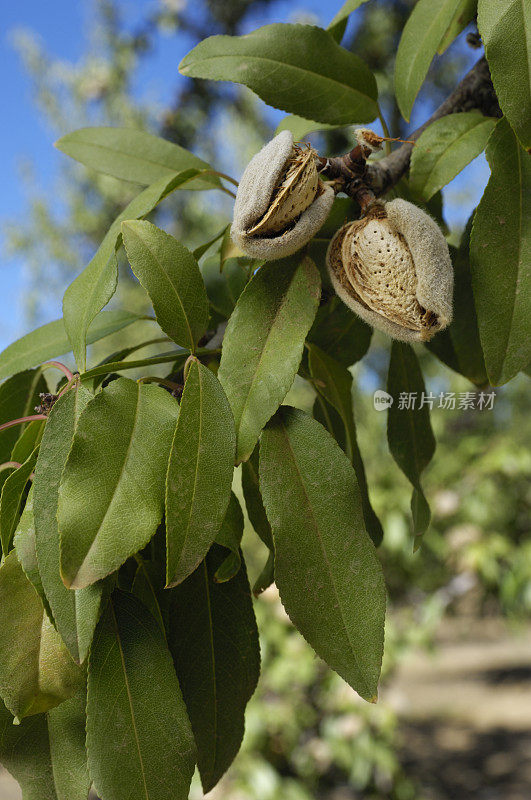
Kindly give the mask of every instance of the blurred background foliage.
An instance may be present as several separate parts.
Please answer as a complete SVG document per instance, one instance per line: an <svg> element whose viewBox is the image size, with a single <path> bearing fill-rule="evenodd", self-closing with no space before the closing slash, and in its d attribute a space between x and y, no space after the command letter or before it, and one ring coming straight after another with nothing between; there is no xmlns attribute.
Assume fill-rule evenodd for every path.
<svg viewBox="0 0 531 800"><path fill-rule="evenodd" d="M227 800L305 800L316 797L338 800L361 797L400 799L473 795L425 793L421 781L403 753L408 749L401 726L402 709L392 700L393 677L413 650L436 647L441 620L465 619L472 633L488 619L501 617L521 636L531 607L531 543L527 535L531 502L531 422L528 403L528 378L522 375L498 392L492 411L433 409L432 418L438 449L425 477L425 490L433 509L433 522L419 551L413 554L410 525L410 487L388 453L385 430L386 416L373 410L372 391L385 387L390 342L375 334L368 356L353 368L356 423L373 503L386 531L381 553L390 594L382 702L373 707L362 702L336 675L327 670L288 622L273 588L256 602L263 657L263 673L257 694L249 708L245 745L228 777L210 796ZM176 86L170 107L162 107L135 92L135 78L141 64L156 50L160 37L187 37L191 46L210 34L247 32L266 11L270 20L317 22L315 15L295 10L286 16L286 5L278 0L169 0L146 4L144 17L132 28L116 0L94 0L94 23L87 50L76 64L57 61L29 31L17 33L16 43L30 78L37 111L57 135L89 124L146 128L192 150L223 171L238 176L251 155L270 137L280 118L245 89L212 82L177 81L177 62L174 75L159 75L159 81ZM37 191L38 166L25 169L29 204L24 218L5 222L7 250L26 264L32 275L27 312L33 324L42 321L48 297L56 297L88 261L113 219L139 188L95 173L65 158L57 185ZM384 112L394 136L407 134L392 96L393 57L413 0L377 0L361 5L343 43L366 60L377 75ZM231 200L208 193L175 193L158 213L157 221L192 249L214 235L230 218ZM464 43L464 34L431 68L429 90L423 92L415 111L419 123L439 104L478 55ZM419 351L428 389L436 394L442 391L468 392L475 388L424 351ZM144 295L124 262L116 304L136 311L147 307ZM315 144L329 155L344 151L351 141L348 129L315 136ZM266 557L257 538L249 528L243 542L253 578ZM453 195L451 240L457 242L467 219L466 195ZM290 402L311 408L313 397L297 384L290 394ZM132 340L129 332L115 336L115 350ZM134 335L147 339L141 324ZM327 24L339 3L321 21Z"/></svg>

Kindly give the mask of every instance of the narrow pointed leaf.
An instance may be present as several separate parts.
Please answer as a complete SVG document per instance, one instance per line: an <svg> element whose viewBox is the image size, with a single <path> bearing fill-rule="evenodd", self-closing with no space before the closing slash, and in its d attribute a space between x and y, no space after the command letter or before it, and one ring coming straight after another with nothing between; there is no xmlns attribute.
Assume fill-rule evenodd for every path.
<svg viewBox="0 0 531 800"><path fill-rule="evenodd" d="M122 232L127 256L133 272L147 292L153 305L158 322L163 331L178 344L193 351L198 341L205 332L208 320L208 301L203 281L196 259L188 249L173 237L146 221L127 221L122 224Z"/></svg>
<svg viewBox="0 0 531 800"><path fill-rule="evenodd" d="M152 366L165 363L180 363L184 364L187 358L190 354L188 350L174 350L174 351L160 354L142 359L127 359L116 361L107 362L84 372L81 376L82 381L86 384L90 379L106 375L110 373L124 371L131 369L135 369L139 367ZM200 349L196 352L201 353Z"/></svg>
<svg viewBox="0 0 531 800"><path fill-rule="evenodd" d="M480 336L488 375L492 385L504 384L529 364L531 357L531 332L529 311L531 300L531 158L523 150L507 121L503 118L497 125L487 146L486 154L491 170L491 177L474 217L470 248L472 283Z"/></svg>
<svg viewBox="0 0 531 800"><path fill-rule="evenodd" d="M455 177L471 161L483 151L496 123L496 119L484 117L480 112L471 111L450 115L434 122L424 131L416 143L412 153L410 175L410 187L413 192L428 200Z"/></svg>
<svg viewBox="0 0 531 800"><path fill-rule="evenodd" d="M0 355L0 380L13 375L48 360L69 352L72 346L65 330L63 319L59 319L39 327L8 346ZM90 325L87 332L87 344L93 343L127 326L143 317L128 311L116 310L106 310L97 315Z"/></svg>
<svg viewBox="0 0 531 800"><path fill-rule="evenodd" d="M249 585L244 564L233 580L223 583L217 582L215 577L225 559L225 551L215 544L206 559L186 581L171 591L169 642L194 734L198 752L198 764L204 791L210 791L231 764L239 749L243 737L245 708L256 687L260 666L260 650Z"/></svg>
<svg viewBox="0 0 531 800"><path fill-rule="evenodd" d="M125 220L136 219L146 216L170 193L197 175L197 171L192 169L160 179L148 187L133 199L114 221L97 251L87 266L66 290L63 300L63 309L64 327L68 335L77 365L80 371L84 371L86 367L86 355L87 333L89 326L98 313L109 301L116 290L117 280L117 264L115 250L119 239L121 222Z"/></svg>
<svg viewBox="0 0 531 800"><path fill-rule="evenodd" d="M19 725L15 725L12 714L0 700L0 762L18 782L22 791L22 800L66 800L66 798L58 798L55 788L50 753L46 714L40 714L23 719ZM70 800L82 800L75 797Z"/></svg>
<svg viewBox="0 0 531 800"><path fill-rule="evenodd" d="M229 81L246 85L269 105L316 121L340 125L356 122L369 122L377 116L377 90L375 78L364 62L352 53L340 47L330 33L309 25L274 24L264 26L244 36L215 36L207 38L194 48L181 62L179 69L182 74L190 77Z"/></svg>
<svg viewBox="0 0 531 800"><path fill-rule="evenodd" d="M20 515L22 500L26 486L34 469L37 458L37 453L35 449L23 464L17 469L10 473L3 485L0 497L0 537L3 553L8 554Z"/></svg>
<svg viewBox="0 0 531 800"><path fill-rule="evenodd" d="M11 460L21 464L28 459L31 454L37 447L40 443L44 430L45 424L43 420L35 420L24 426L21 434L19 438L15 444L11 453Z"/></svg>
<svg viewBox="0 0 531 800"><path fill-rule="evenodd" d="M346 456L322 426L300 410L282 406L262 434L260 453L260 485L275 544L275 580L287 612L295 625L319 655L366 700L375 699L382 660L385 607L385 590L382 572L374 547L365 530L360 495L354 471Z"/></svg>
<svg viewBox="0 0 531 800"><path fill-rule="evenodd" d="M54 144L63 153L91 168L120 179L144 185L148 185L182 171L190 169L205 170L211 169L210 165L187 150L174 143L144 131L127 128L111 127L85 127L66 134ZM188 189L210 189L219 184L219 178L212 175L189 182Z"/></svg>
<svg viewBox="0 0 531 800"><path fill-rule="evenodd" d="M131 591L143 604L151 613L157 622L164 637L166 640L166 634L164 618L160 600L161 596L158 589L163 587L164 583L160 578L159 571L160 564L141 560L139 564L131 587ZM165 600L168 594L164 593L163 598Z"/></svg>
<svg viewBox="0 0 531 800"><path fill-rule="evenodd" d="M229 503L226 514L219 532L216 537L216 543L230 551L214 575L217 582L224 582L233 578L239 570L241 565L241 556L240 545L243 534L244 524L243 514L238 500L235 494L231 492Z"/></svg>
<svg viewBox="0 0 531 800"><path fill-rule="evenodd" d="M395 94L402 115L408 122L415 99L442 40L450 25L461 0L418 0L404 28L398 48L395 65Z"/></svg>
<svg viewBox="0 0 531 800"><path fill-rule="evenodd" d="M421 474L431 460L435 449L435 441L431 427L429 409L427 405L421 406L421 396L426 390L417 357L409 345L394 341L392 347L388 376L387 391L393 398L393 402L388 411L387 435L390 452L400 468L414 487L411 503L415 536L421 536L428 527L430 519L430 510L422 490L420 482ZM415 396L413 408L401 407L401 395L406 399L411 395Z"/></svg>
<svg viewBox="0 0 531 800"><path fill-rule="evenodd" d="M214 235L211 239L194 249L193 254L196 260L199 261L214 244L218 241L223 238L227 230L231 226L225 226L219 231Z"/></svg>
<svg viewBox="0 0 531 800"><path fill-rule="evenodd" d="M17 527L14 539L14 546L18 560L26 576L33 586L39 596L47 614L51 621L54 622L53 615L45 594L39 569L36 551L36 541L33 502L33 486L29 492L25 506Z"/></svg>
<svg viewBox="0 0 531 800"><path fill-rule="evenodd" d="M70 450L78 417L91 399L90 393L81 387L74 387L55 402L47 421L36 467L33 488L33 506L35 521L36 550L41 580L56 626L73 658L81 663L86 657L98 618L103 588L100 582L84 589L72 590L66 588L60 576L60 539L57 521L58 500L60 479Z"/></svg>
<svg viewBox="0 0 531 800"><path fill-rule="evenodd" d="M238 462L247 460L255 447L260 431L282 402L293 382L300 363L305 338L315 317L320 295L320 277L311 259L295 256L281 261L269 262L260 268L241 295L230 319L224 337L221 361L218 375L232 408L236 425Z"/></svg>
<svg viewBox="0 0 531 800"><path fill-rule="evenodd" d="M463 235L459 248L451 253L454 269L454 289L453 318L450 327L438 334L429 342L425 346L450 368L463 375L478 386L487 385L488 379L479 334L471 282L471 275L469 249L472 221L471 217Z"/></svg>
<svg viewBox="0 0 531 800"><path fill-rule="evenodd" d="M178 414L178 405L168 392L152 384L138 384L123 377L113 382L92 400L80 416L59 489L58 521L61 543L61 573L64 583L71 588L83 588L103 578L120 567L126 559L144 547L154 534L162 517L165 475L171 443Z"/></svg>
<svg viewBox="0 0 531 800"><path fill-rule="evenodd" d="M86 707L86 692L83 686L83 691L60 705L48 711L47 716L51 761L55 788L58 800L86 800L90 787L85 744Z"/></svg>
<svg viewBox="0 0 531 800"><path fill-rule="evenodd" d="M327 27L327 29L334 37L338 41L340 41L344 32L344 28L348 21L348 17L363 4L368 0L346 0L331 21Z"/></svg>
<svg viewBox="0 0 531 800"><path fill-rule="evenodd" d="M47 386L41 373L36 370L26 370L10 378L0 385L0 424L35 413L34 406L39 403L39 392L47 391ZM24 426L20 425L5 429L0 432L0 464L12 459L12 452L18 440L24 431Z"/></svg>
<svg viewBox="0 0 531 800"><path fill-rule="evenodd" d="M258 595L274 582L274 546L272 533L261 496L259 484L259 450L257 446L248 461L242 463L242 489L250 522L258 535L269 551L268 557L263 569L255 581L253 588L253 594Z"/></svg>
<svg viewBox="0 0 531 800"><path fill-rule="evenodd" d="M166 486L167 585L175 585L185 579L202 561L218 534L226 512L230 496L234 462L235 442L234 423L228 402L219 382L212 372L197 361L193 359L187 376L169 462Z"/></svg>
<svg viewBox="0 0 531 800"><path fill-rule="evenodd" d="M296 115L288 115L281 120L274 133L277 134L284 130L291 130L295 141L300 141L305 138L308 134L318 131L329 130L333 130L343 126L332 125L307 119Z"/></svg>
<svg viewBox="0 0 531 800"><path fill-rule="evenodd" d="M158 623L135 596L119 591L115 591L98 625L89 659L87 708L87 746L89 770L97 795L110 800L186 800L194 768L195 758L192 732L170 654Z"/></svg>
<svg viewBox="0 0 531 800"><path fill-rule="evenodd" d="M241 263L242 259L229 259L225 264L222 273L219 268L219 257L213 256L206 259L201 266L201 270L210 303L215 310L224 317L228 319L231 315L237 301L248 281L247 269L245 265Z"/></svg>
<svg viewBox="0 0 531 800"><path fill-rule="evenodd" d="M354 314L337 298L332 298L332 300L319 308L313 325L308 336L309 340L317 345L336 361L345 366L350 366L363 358L370 345L373 330L362 320Z"/></svg>
<svg viewBox="0 0 531 800"><path fill-rule="evenodd" d="M370 502L364 466L357 440L353 408L352 391L352 376L348 370L329 356L315 345L309 345L309 364L310 372L315 381L315 387L324 400L332 405L340 415L345 429L345 451L354 468L360 493L366 529L375 545L379 545L383 537L383 530L381 524L372 507Z"/></svg>
<svg viewBox="0 0 531 800"><path fill-rule="evenodd" d="M484 45L493 83L500 106L524 148L530 150L531 144L531 5L525 0L478 0L478 28Z"/></svg>
<svg viewBox="0 0 531 800"><path fill-rule="evenodd" d="M15 726L13 717L0 700L0 762L18 782L22 791L22 800L87 800L89 785L85 754L84 705L84 693L62 703L48 712L28 717Z"/></svg>
<svg viewBox="0 0 531 800"><path fill-rule="evenodd" d="M438 47L437 53L442 54L474 18L477 10L477 0L460 0L448 27Z"/></svg>
<svg viewBox="0 0 531 800"><path fill-rule="evenodd" d="M11 713L20 718L39 713L55 706L72 696L79 690L82 682L82 672L71 658L59 635L48 618L38 594L27 578L13 550L7 557L0 568L0 694Z"/></svg>

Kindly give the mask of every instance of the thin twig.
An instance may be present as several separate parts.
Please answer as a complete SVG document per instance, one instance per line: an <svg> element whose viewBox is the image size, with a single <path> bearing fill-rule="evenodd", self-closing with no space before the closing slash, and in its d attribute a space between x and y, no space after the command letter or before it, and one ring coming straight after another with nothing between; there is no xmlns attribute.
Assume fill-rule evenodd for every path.
<svg viewBox="0 0 531 800"><path fill-rule="evenodd" d="M336 182L336 190L345 192L359 203L363 211L378 197L384 194L396 184L408 170L412 151L415 142L426 128L435 121L449 114L479 109L486 116L501 117L502 113L493 87L487 62L483 56L474 66L449 96L426 122L409 136L409 141L393 152L373 163L366 163L369 152L358 145L345 155L329 159L321 158L320 172ZM383 126L385 121L380 116ZM385 126L383 131L388 135Z"/></svg>

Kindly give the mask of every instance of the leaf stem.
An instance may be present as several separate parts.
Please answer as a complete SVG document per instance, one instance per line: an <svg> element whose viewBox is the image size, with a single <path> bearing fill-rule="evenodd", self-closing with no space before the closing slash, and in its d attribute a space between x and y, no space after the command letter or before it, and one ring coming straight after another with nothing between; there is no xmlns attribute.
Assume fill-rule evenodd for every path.
<svg viewBox="0 0 531 800"><path fill-rule="evenodd" d="M218 171L212 171L212 174L214 174L238 187L239 184L237 180L226 174Z"/></svg>
<svg viewBox="0 0 531 800"><path fill-rule="evenodd" d="M198 362L198 360L196 356L192 354L187 359L184 365L183 370L183 374L185 382L187 378L190 367L193 361Z"/></svg>
<svg viewBox="0 0 531 800"><path fill-rule="evenodd" d="M50 367L54 367L63 372L69 382L74 380L74 375L65 365L60 362L56 361L49 361L41 364L41 369L45 369Z"/></svg>
<svg viewBox="0 0 531 800"><path fill-rule="evenodd" d="M380 106L378 103L378 118L382 126L384 137L390 140L391 135L384 116ZM390 155L391 151L391 141L385 141L385 151L386 155Z"/></svg>
<svg viewBox="0 0 531 800"><path fill-rule="evenodd" d="M0 425L0 431L11 427L20 424L22 424L36 420L46 420L47 416L44 414L37 414L28 416L9 421Z"/></svg>

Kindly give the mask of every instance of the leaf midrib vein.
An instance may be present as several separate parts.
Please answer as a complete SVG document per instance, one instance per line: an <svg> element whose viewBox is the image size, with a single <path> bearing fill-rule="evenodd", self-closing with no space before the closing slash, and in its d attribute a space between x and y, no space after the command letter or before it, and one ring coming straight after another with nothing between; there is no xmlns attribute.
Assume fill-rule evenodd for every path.
<svg viewBox="0 0 531 800"><path fill-rule="evenodd" d="M351 91L363 98L368 98L374 103L377 101L369 94L364 93L359 89L354 87L339 80L322 74L313 70L307 69L281 61L275 60L274 58L262 56L252 56L249 58L261 61L270 62L275 65L275 68L284 67L329 81L339 86L343 91L346 89ZM234 55L226 53L200 57L199 64L210 60L221 59L241 59L245 54ZM194 61L189 64L184 65L185 68L189 68L194 65Z"/></svg>
<svg viewBox="0 0 531 800"><path fill-rule="evenodd" d="M122 646L118 624L113 604L111 600L110 606L116 635L116 640L120 655L124 678L124 682L127 694L134 736L140 763L145 799L149 800L149 794L146 780L145 769L142 755L133 705L131 692L126 668L125 659Z"/></svg>
<svg viewBox="0 0 531 800"><path fill-rule="evenodd" d="M307 502L307 506L310 512L311 521L316 533L330 578L330 580L340 613L343 626L352 654L360 675L363 676L363 670L358 659L356 651L348 630L339 596L334 579L333 574L327 552L321 535L319 526L314 514L313 509L307 489L293 450L285 422L281 419L281 424L283 429L285 438L290 455L299 479L300 484ZM371 695L364 677L362 679L367 695Z"/></svg>

